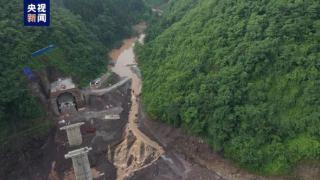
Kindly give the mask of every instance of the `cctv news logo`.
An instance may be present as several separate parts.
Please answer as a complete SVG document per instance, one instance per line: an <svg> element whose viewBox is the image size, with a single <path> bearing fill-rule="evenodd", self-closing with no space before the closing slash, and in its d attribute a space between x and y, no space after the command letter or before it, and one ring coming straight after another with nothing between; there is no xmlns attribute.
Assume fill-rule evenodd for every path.
<svg viewBox="0 0 320 180"><path fill-rule="evenodd" d="M24 25L27 26L49 26L50 24L50 0L24 0Z"/></svg>

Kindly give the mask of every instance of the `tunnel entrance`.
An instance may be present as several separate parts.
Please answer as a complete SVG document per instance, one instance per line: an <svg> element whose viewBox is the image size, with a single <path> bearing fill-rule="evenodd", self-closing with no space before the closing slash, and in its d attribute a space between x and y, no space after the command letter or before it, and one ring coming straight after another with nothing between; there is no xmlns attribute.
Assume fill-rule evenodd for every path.
<svg viewBox="0 0 320 180"><path fill-rule="evenodd" d="M59 79L51 84L50 87L50 103L53 111L56 115L67 114L78 111L79 109L83 108L85 104L81 90L76 87L71 78L65 78L63 79Z"/></svg>
<svg viewBox="0 0 320 180"><path fill-rule="evenodd" d="M75 96L71 93L69 92L65 92L58 95L58 96L56 100L57 106L60 113L63 114L70 113L78 111L78 107L77 105Z"/></svg>

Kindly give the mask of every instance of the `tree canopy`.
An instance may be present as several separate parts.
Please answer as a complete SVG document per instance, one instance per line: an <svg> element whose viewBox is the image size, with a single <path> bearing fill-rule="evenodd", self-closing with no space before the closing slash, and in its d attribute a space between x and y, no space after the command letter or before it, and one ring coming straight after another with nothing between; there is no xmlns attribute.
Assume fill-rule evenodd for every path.
<svg viewBox="0 0 320 180"><path fill-rule="evenodd" d="M260 0L256 1L210 0L183 0L173 2L158 22L152 22L147 35L147 43L136 48L143 75L143 101L150 116L178 127L183 127L189 131L206 139L213 149L220 152L245 168L265 174L280 174L288 172L299 160L320 159L320 22L320 3L316 0Z"/></svg>

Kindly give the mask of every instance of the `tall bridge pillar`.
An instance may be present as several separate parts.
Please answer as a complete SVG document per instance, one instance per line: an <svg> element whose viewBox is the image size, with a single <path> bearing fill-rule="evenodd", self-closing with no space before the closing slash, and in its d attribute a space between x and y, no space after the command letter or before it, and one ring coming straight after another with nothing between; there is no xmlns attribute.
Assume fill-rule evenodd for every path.
<svg viewBox="0 0 320 180"><path fill-rule="evenodd" d="M65 156L66 159L72 158L72 161L75 174L76 178L76 180L91 180L93 179L90 167L90 165L88 157L88 152L93 149L91 148L86 147L84 148L83 148L68 152Z"/></svg>
<svg viewBox="0 0 320 180"><path fill-rule="evenodd" d="M60 128L60 130L66 130L69 144L71 146L77 146L82 144L82 136L80 130L80 126L86 123L82 122L81 123L77 123L65 126Z"/></svg>

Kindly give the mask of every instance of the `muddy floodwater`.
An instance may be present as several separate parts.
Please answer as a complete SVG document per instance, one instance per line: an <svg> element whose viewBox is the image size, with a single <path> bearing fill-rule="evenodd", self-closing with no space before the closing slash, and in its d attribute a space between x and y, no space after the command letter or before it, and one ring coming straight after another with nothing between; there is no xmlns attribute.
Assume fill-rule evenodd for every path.
<svg viewBox="0 0 320 180"><path fill-rule="evenodd" d="M113 50L109 55L115 65L110 69L122 78L127 77L131 78L132 82L131 103L131 107L129 113L126 133L131 132L136 141L130 150L123 150L127 153L128 151L135 156L134 166L128 166L122 163L113 163L118 167L117 172L117 179L167 179L171 180L182 179L193 179L193 176L198 177L203 176L209 179L220 179L219 177L205 169L186 161L184 157L178 153L169 149L163 147L163 143L160 146L159 142L150 136L150 131L142 131L141 128L147 130L144 126L145 118L140 101L140 96L142 84L140 72L134 53L134 47L136 43L142 43L146 35L142 32L146 25L140 24L135 27L138 29L138 36L123 41L123 45L118 49ZM139 152L143 152L142 154L137 153ZM126 138L125 141L129 142Z"/></svg>
<svg viewBox="0 0 320 180"><path fill-rule="evenodd" d="M124 41L122 46L118 49L113 50L110 54L110 56L115 65L112 69L112 71L119 75L121 77L128 77L132 79L132 90L133 88L135 94L137 95L140 93L141 87L141 79L132 71L130 67L138 65L135 59L134 48L134 46L137 41L141 43L143 43L144 38L146 34L142 34L137 38L131 38Z"/></svg>
<svg viewBox="0 0 320 180"><path fill-rule="evenodd" d="M118 167L117 172L117 179L123 179L133 173L138 171L158 160L158 159L164 152L163 148L156 142L140 131L138 127L139 118L138 116L140 108L140 100L139 96L141 92L142 83L140 78L138 65L136 61L134 51L134 47L136 43L143 43L145 35L142 31L146 27L143 23L136 26L136 31L139 35L136 37L131 38L123 41L123 45L118 49L113 50L109 55L114 63L114 66L111 68L113 72L120 76L121 78L128 77L132 80L131 89L131 107L129 112L127 129L126 130L126 137L123 143L128 140L128 135L131 134L136 139L133 148L127 149L124 151L119 148L119 152L130 152L133 156L135 160L133 164L137 164L128 166L123 164L123 162L117 163L118 162L113 163Z"/></svg>

